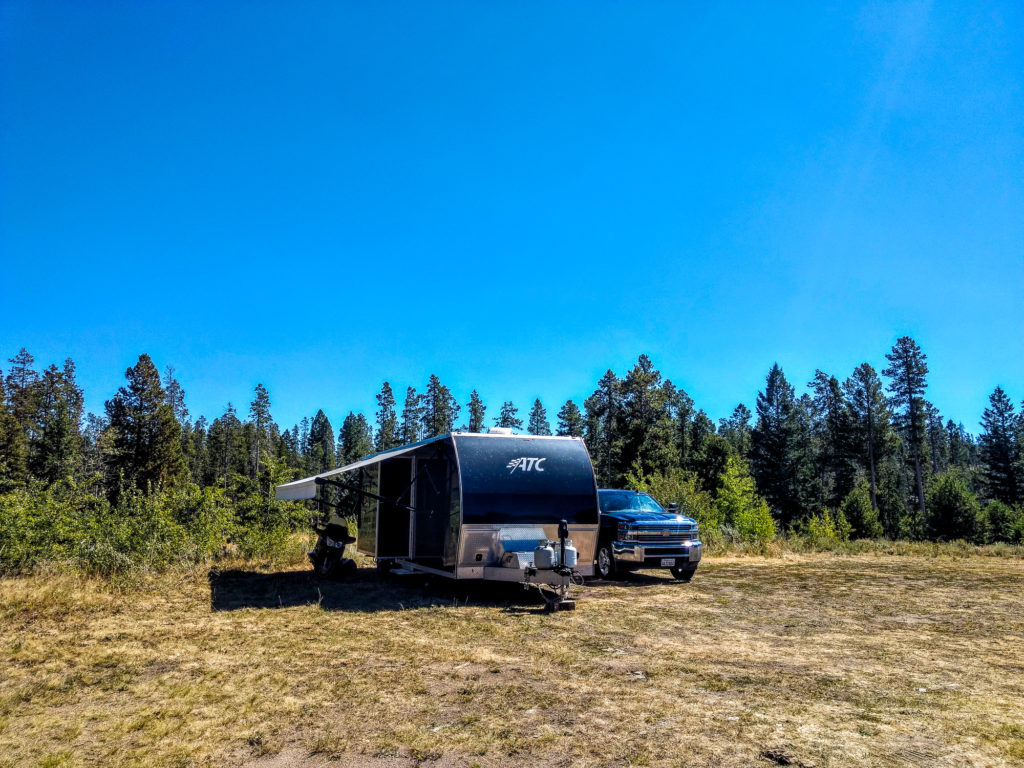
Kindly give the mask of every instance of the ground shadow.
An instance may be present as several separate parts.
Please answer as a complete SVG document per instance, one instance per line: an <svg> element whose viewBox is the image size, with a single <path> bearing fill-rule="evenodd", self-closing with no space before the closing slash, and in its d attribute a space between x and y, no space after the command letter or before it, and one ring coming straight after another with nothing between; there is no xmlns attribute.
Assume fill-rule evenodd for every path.
<svg viewBox="0 0 1024 768"><path fill-rule="evenodd" d="M437 577L405 576L381 576L373 569L361 568L353 575L342 580L320 580L310 571L288 571L268 573L240 570L210 569L209 578L212 611L229 611L247 608L273 609L318 604L325 610L361 612L410 609L434 606L486 605L517 613L539 613L546 609L536 590L525 591L521 585L496 582L455 581Z"/></svg>

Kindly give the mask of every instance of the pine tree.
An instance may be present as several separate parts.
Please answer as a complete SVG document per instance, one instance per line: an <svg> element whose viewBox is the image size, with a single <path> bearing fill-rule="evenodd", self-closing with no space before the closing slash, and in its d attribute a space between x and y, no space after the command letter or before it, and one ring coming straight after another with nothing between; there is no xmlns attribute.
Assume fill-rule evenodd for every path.
<svg viewBox="0 0 1024 768"><path fill-rule="evenodd" d="M530 412L527 427L528 433L532 435L547 436L551 436L551 426L548 420L546 411L540 399L536 398Z"/></svg>
<svg viewBox="0 0 1024 768"><path fill-rule="evenodd" d="M615 374L609 369L602 377L595 392L585 400L584 407L586 424L585 431L585 441L591 454L599 483L605 487L617 487L621 478L621 467L620 458L623 439L619 431L620 413L621 384Z"/></svg>
<svg viewBox="0 0 1024 768"><path fill-rule="evenodd" d="M339 437L340 449L339 463L343 466L353 463L374 452L374 445L369 424L365 417L362 413L356 414L350 411L343 422Z"/></svg>
<svg viewBox="0 0 1024 768"><path fill-rule="evenodd" d="M665 381L648 356L642 353L621 384L621 431L623 440L621 459L624 468L636 466L645 474L662 473L679 464L679 456L673 441L674 425L672 409L676 394L675 388L670 381Z"/></svg>
<svg viewBox="0 0 1024 768"><path fill-rule="evenodd" d="M566 401L557 415L558 423L557 435L563 436L582 437L584 433L585 423L582 412L572 399Z"/></svg>
<svg viewBox="0 0 1024 768"><path fill-rule="evenodd" d="M970 492L966 479L958 470L952 470L935 477L928 489L928 498L927 513L923 516L925 532L930 538L941 540L971 540L975 535L980 506L974 494Z"/></svg>
<svg viewBox="0 0 1024 768"><path fill-rule="evenodd" d="M469 420L468 431L476 433L483 432L486 407L475 389L471 392L470 401L467 406L469 414Z"/></svg>
<svg viewBox="0 0 1024 768"><path fill-rule="evenodd" d="M741 402L736 407L728 419L720 419L718 433L728 441L737 455L743 458L749 457L751 445L751 424L752 412Z"/></svg>
<svg viewBox="0 0 1024 768"><path fill-rule="evenodd" d="M862 363L842 385L853 422L857 426L853 442L861 447L856 453L868 475L870 499L873 509L879 509L878 496L878 463L881 457L894 454L895 448L895 439L890 426L888 405L882 389L882 384L871 364ZM895 534L894 520L885 532L891 535Z"/></svg>
<svg viewBox="0 0 1024 768"><path fill-rule="evenodd" d="M33 367L35 359L25 348L21 348L18 354L8 360L12 365L6 379L6 393L10 412L20 427L30 445L37 439L38 426L35 419L39 406L40 389L39 384L39 375Z"/></svg>
<svg viewBox="0 0 1024 768"><path fill-rule="evenodd" d="M752 434L751 464L761 492L786 526L796 523L808 509L809 504L805 490L808 435L804 434L805 429L793 388L786 379L780 367L776 362L768 374L765 391L758 394L756 407L758 419Z"/></svg>
<svg viewBox="0 0 1024 768"><path fill-rule="evenodd" d="M812 435L816 465L821 488L820 493L826 505L834 510L853 488L856 476L855 467L851 460L855 442L854 427L849 408L838 380L816 369L814 378L808 385L813 392L812 407Z"/></svg>
<svg viewBox="0 0 1024 768"><path fill-rule="evenodd" d="M1022 451L1019 421L1012 402L1001 387L997 387L989 397L990 405L983 411L982 426L983 430L979 442L986 496L1012 506L1024 501L1024 483L1020 474Z"/></svg>
<svg viewBox="0 0 1024 768"><path fill-rule="evenodd" d="M521 430L523 426L523 420L517 417L518 410L514 405L512 401L504 401L498 416L494 420L496 427L517 430Z"/></svg>
<svg viewBox="0 0 1024 768"><path fill-rule="evenodd" d="M949 456L950 466L966 471L970 468L973 462L972 456L975 448L974 439L965 429L962 424L955 424L950 418L945 424L946 440L949 447Z"/></svg>
<svg viewBox="0 0 1024 768"><path fill-rule="evenodd" d="M254 470L253 479L259 478L261 458L264 451L270 452L268 431L272 422L271 411L271 403L267 389L262 383L257 383L254 392L254 398L250 404L249 416L252 424L254 436L253 454L251 460Z"/></svg>
<svg viewBox="0 0 1024 768"><path fill-rule="evenodd" d="M422 420L425 438L435 437L452 431L459 413L460 407L448 388L442 384L436 375L431 375L422 399Z"/></svg>
<svg viewBox="0 0 1024 768"><path fill-rule="evenodd" d="M921 457L925 441L926 413L923 395L927 386L926 377L928 373L926 357L914 340L906 336L898 339L891 352L885 355L890 364L881 374L890 379L889 387L894 405L902 409L898 419L898 424L910 449L913 460L918 506L921 516L925 516L925 499Z"/></svg>
<svg viewBox="0 0 1024 768"><path fill-rule="evenodd" d="M62 370L51 364L45 371L39 385L40 391L36 421L40 430L38 443L33 459L31 468L34 474L47 483L53 483L64 478L76 476L81 472L83 447L81 429L84 400L82 390L78 387L75 376L75 363L68 357Z"/></svg>
<svg viewBox="0 0 1024 768"><path fill-rule="evenodd" d="M165 367L163 382L167 404L171 406L174 416L185 430L189 425L189 413L185 400L185 393L180 383L175 377L175 369L169 365Z"/></svg>
<svg viewBox="0 0 1024 768"><path fill-rule="evenodd" d="M385 381L376 397L379 409L376 413L377 432L376 437L376 451L385 451L401 444L395 398L389 382Z"/></svg>
<svg viewBox="0 0 1024 768"><path fill-rule="evenodd" d="M926 430L928 450L933 474L944 472L949 468L950 453L947 435L941 414L936 406L926 401L925 405L926 415Z"/></svg>
<svg viewBox="0 0 1024 768"><path fill-rule="evenodd" d="M232 403L228 402L223 415L213 421L206 436L209 461L207 468L206 485L220 484L225 490L234 488L237 476L246 474L248 464L243 435L243 426Z"/></svg>
<svg viewBox="0 0 1024 768"><path fill-rule="evenodd" d="M148 354L142 354L135 365L126 371L127 385L119 388L115 397L105 403L112 439L112 452L106 460L114 478L122 474L144 492L171 486L184 475L185 469L181 451L180 428L171 408L166 402L158 371ZM116 496L118 483L108 484L108 489Z"/></svg>
<svg viewBox="0 0 1024 768"><path fill-rule="evenodd" d="M4 493L23 484L27 475L27 446L24 433L7 404L3 377L0 375L0 493Z"/></svg>
<svg viewBox="0 0 1024 768"><path fill-rule="evenodd" d="M408 444L420 441L422 432L422 399L413 387L408 387L401 417L401 426L400 431L402 444Z"/></svg>
<svg viewBox="0 0 1024 768"><path fill-rule="evenodd" d="M313 419L309 433L309 470L311 474L318 474L336 467L335 443L333 427L323 411L319 409Z"/></svg>

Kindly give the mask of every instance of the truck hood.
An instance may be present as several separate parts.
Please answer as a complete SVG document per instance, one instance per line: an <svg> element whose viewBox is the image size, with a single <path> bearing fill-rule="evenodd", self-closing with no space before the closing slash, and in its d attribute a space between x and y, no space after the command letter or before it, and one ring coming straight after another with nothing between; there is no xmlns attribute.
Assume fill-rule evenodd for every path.
<svg viewBox="0 0 1024 768"><path fill-rule="evenodd" d="M634 522L683 522L697 524L693 518L666 512L661 513L635 510L617 510L613 512L602 513L603 516L620 520L631 523Z"/></svg>

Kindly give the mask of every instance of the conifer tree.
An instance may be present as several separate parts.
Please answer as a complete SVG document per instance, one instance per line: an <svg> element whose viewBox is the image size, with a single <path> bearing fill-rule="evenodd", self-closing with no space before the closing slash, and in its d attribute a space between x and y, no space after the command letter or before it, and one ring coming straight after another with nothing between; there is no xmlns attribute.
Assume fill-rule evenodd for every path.
<svg viewBox="0 0 1024 768"><path fill-rule="evenodd" d="M898 415L898 423L910 450L913 461L918 507L921 516L925 516L925 494L921 459L925 443L926 413L923 395L927 386L926 377L929 372L924 354L912 338L905 336L898 339L891 352L885 355L890 364L881 374L890 379L889 388L894 406L901 409Z"/></svg>
<svg viewBox="0 0 1024 768"><path fill-rule="evenodd" d="M169 365L165 367L163 382L167 404L171 406L173 414L185 430L189 425L189 412L185 400L185 393L180 383L175 376L175 369Z"/></svg>
<svg viewBox="0 0 1024 768"><path fill-rule="evenodd" d="M311 474L317 474L335 468L336 464L335 444L333 427L322 409L319 409L314 417L310 428L309 437L310 452L309 457L309 470Z"/></svg>
<svg viewBox="0 0 1024 768"><path fill-rule="evenodd" d="M498 416L495 419L495 426L501 428L507 428L515 430L521 430L523 426L523 420L517 417L518 410L514 405L512 401L504 401Z"/></svg>
<svg viewBox="0 0 1024 768"><path fill-rule="evenodd" d="M126 370L127 385L120 387L115 397L105 403L112 439L112 453L106 458L114 479L121 474L144 491L155 490L172 485L183 476L185 469L181 451L180 428L170 407L166 402L158 371L148 354L141 354L135 366ZM117 482L107 487L116 496Z"/></svg>
<svg viewBox="0 0 1024 768"><path fill-rule="evenodd" d="M595 392L585 400L584 407L586 424L585 431L585 440L592 457L599 483L607 487L617 486L621 477L620 457L623 439L619 431L620 413L621 384L613 371L609 369L602 377Z"/></svg>
<svg viewBox="0 0 1024 768"><path fill-rule="evenodd" d="M402 443L407 444L416 442L421 439L422 429L422 411L421 398L417 393L414 387L408 387L401 417L401 426L400 431Z"/></svg>
<svg viewBox="0 0 1024 768"><path fill-rule="evenodd" d="M529 434L541 436L551 436L551 427L547 417L546 411L540 399L536 398L531 410L529 417L527 430Z"/></svg>
<svg viewBox="0 0 1024 768"><path fill-rule="evenodd" d="M751 465L761 492L786 526L796 522L806 510L806 499L801 487L805 472L807 436L803 434L803 427L793 387L786 379L780 367L776 362L768 374L765 391L758 394L756 407L758 418L752 437Z"/></svg>
<svg viewBox="0 0 1024 768"><path fill-rule="evenodd" d="M983 412L982 425L983 431L979 439L981 457L986 496L1012 506L1024 501L1024 483L1020 474L1021 468L1022 451L1019 421L1014 411L1013 403L1002 388L997 386L989 398L989 406Z"/></svg>
<svg viewBox="0 0 1024 768"><path fill-rule="evenodd" d="M37 426L35 419L39 406L39 375L34 368L34 358L23 346L15 357L8 359L12 366L6 378L6 394L10 412L24 433L29 444L33 443L37 436Z"/></svg>
<svg viewBox="0 0 1024 768"><path fill-rule="evenodd" d="M946 433L941 414L936 406L926 400L926 430L928 450L933 474L938 474L945 471L949 468L949 446Z"/></svg>
<svg viewBox="0 0 1024 768"><path fill-rule="evenodd" d="M253 479L259 478L261 458L264 451L270 452L269 437L269 428L272 422L271 411L271 403L268 391L262 383L257 383L254 392L254 397L250 404L249 415L253 430L254 443L251 461L254 468Z"/></svg>
<svg viewBox="0 0 1024 768"><path fill-rule="evenodd" d="M339 437L340 447L339 463L343 466L353 463L374 452L374 445L368 421L362 413L356 414L350 411L343 422Z"/></svg>
<svg viewBox="0 0 1024 768"><path fill-rule="evenodd" d="M566 401L557 415L558 423L557 435L563 436L582 437L584 433L585 423L582 412L572 399Z"/></svg>
<svg viewBox="0 0 1024 768"><path fill-rule="evenodd" d="M679 463L679 456L673 441L674 425L672 409L676 394L675 388L670 381L665 381L648 356L641 353L636 364L627 374L620 387L621 400L622 468L637 466L644 474L662 473Z"/></svg>
<svg viewBox="0 0 1024 768"><path fill-rule="evenodd" d="M812 439L815 450L814 455L822 496L827 506L834 510L853 488L856 476L855 467L851 460L854 447L854 426L849 409L839 382L835 377L816 369L814 378L808 385L812 391Z"/></svg>
<svg viewBox="0 0 1024 768"><path fill-rule="evenodd" d="M929 538L941 540L971 540L975 535L980 506L975 496L969 489L963 474L956 469L935 477L929 486L927 512L923 517L924 525L924 532Z"/></svg>
<svg viewBox="0 0 1024 768"><path fill-rule="evenodd" d="M486 407L475 388L471 393L469 402L467 406L469 417L468 431L478 433L483 431Z"/></svg>
<svg viewBox="0 0 1024 768"><path fill-rule="evenodd" d="M455 398L447 387L442 384L436 375L431 375L422 399L422 420L425 438L435 437L453 430L460 408Z"/></svg>
<svg viewBox="0 0 1024 768"><path fill-rule="evenodd" d="M376 451L385 451L401 444L395 398L389 382L385 381L380 392L376 397L379 409L376 414L377 429L376 440Z"/></svg>
<svg viewBox="0 0 1024 768"><path fill-rule="evenodd" d="M3 378L0 374L0 494L8 491L25 483L27 472L27 448L24 433L7 404Z"/></svg>
<svg viewBox="0 0 1024 768"><path fill-rule="evenodd" d="M950 466L966 471L971 467L973 454L975 446L973 437L966 431L962 424L954 424L953 419L948 419L945 426L947 444L949 448L949 456Z"/></svg>
<svg viewBox="0 0 1024 768"><path fill-rule="evenodd" d="M35 422L39 425L39 441L32 459L32 472L46 483L53 483L64 478L77 475L81 468L83 449L81 431L81 422L84 402L82 390L78 387L75 376L75 363L68 357L62 370L51 364L45 371L39 385L38 411Z"/></svg>
<svg viewBox="0 0 1024 768"><path fill-rule="evenodd" d="M854 444L861 446L857 453L868 476L870 500L873 508L879 510L878 495L878 465L879 459L894 452L895 446L890 424L888 407L878 375L870 364L862 363L844 383L843 388L855 427ZM896 530L892 529L886 533L894 534Z"/></svg>
<svg viewBox="0 0 1024 768"><path fill-rule="evenodd" d="M736 406L729 418L720 419L718 433L729 442L733 450L738 456L745 458L749 456L751 445L751 424L752 412L742 402Z"/></svg>

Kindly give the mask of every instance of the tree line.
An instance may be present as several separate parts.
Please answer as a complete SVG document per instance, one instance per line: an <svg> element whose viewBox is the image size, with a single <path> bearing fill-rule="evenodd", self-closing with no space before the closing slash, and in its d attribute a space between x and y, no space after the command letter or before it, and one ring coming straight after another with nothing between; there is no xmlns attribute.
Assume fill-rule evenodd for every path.
<svg viewBox="0 0 1024 768"><path fill-rule="evenodd" d="M581 405L570 399L560 406L552 424L542 400L536 398L524 419L513 401L503 401L493 416L475 389L464 404L433 374L421 391L408 385L400 406L390 382L383 382L372 419L350 411L336 431L322 409L284 430L272 417L270 392L258 383L247 409L240 413L230 402L217 419L191 418L183 389L170 366L161 373L148 355L141 355L101 414L86 414L73 360L37 371L33 356L23 348L11 359L6 375L0 375L0 492L72 483L116 504L123 495L142 496L179 487L214 488L232 501L245 501L256 513L274 518L273 485L349 463L368 454L456 430L480 432L497 425L534 435L570 435L585 439L601 486L648 488L686 504L697 516L724 529L751 530L759 538L826 525L854 537L1019 542L1024 532L1024 417L1001 387L991 393L977 438L940 412L926 397L929 372L926 355L912 338L902 337L893 346L880 373L865 361L842 380L819 369L800 395L778 364L772 366L752 410L742 403L717 424L643 355L621 376L609 369Z"/></svg>

